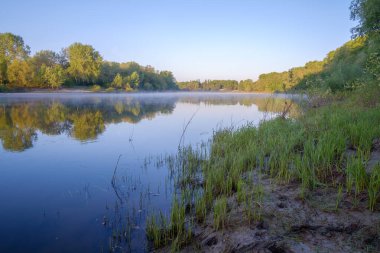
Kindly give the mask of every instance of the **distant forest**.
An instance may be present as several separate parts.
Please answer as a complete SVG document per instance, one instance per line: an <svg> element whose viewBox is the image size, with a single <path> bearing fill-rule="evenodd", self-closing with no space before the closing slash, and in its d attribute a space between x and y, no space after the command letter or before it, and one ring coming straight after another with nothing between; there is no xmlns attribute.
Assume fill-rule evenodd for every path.
<svg viewBox="0 0 380 253"><path fill-rule="evenodd" d="M341 47L328 53L324 60L320 61L312 61L307 63L301 67L296 67L284 72L273 72L260 75L257 81L249 79L240 81L230 80L207 80L203 82L198 80L178 83L179 89L192 90L233 90L257 92L281 92L291 90L320 89L333 91L348 89L354 89L372 82L379 80L380 66L380 45L378 37L358 36L346 43Z"/></svg>
<svg viewBox="0 0 380 253"><path fill-rule="evenodd" d="M257 81L249 79L240 81L232 80L214 80L177 82L171 71L157 71L151 66L142 66L135 62L120 63L104 61L101 55L90 45L75 43L57 53L49 50L42 50L30 56L30 49L21 37L10 33L0 33L0 91L30 88L53 88L80 86L90 86L95 90L105 89L109 91L119 90L132 91L142 90L147 91L179 90L200 91L217 91L222 90L227 91L262 92L282 92L290 90L320 89L334 91L347 89L351 90L380 79L380 45L378 35L370 37L359 33L351 40L336 50L329 52L322 61L311 61L300 67L296 67L284 72L273 72L260 75Z"/></svg>

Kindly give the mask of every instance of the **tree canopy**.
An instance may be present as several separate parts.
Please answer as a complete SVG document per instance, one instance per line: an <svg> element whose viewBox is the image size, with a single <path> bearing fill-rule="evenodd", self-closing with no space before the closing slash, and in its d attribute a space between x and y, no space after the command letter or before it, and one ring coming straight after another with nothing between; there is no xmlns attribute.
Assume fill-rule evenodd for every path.
<svg viewBox="0 0 380 253"><path fill-rule="evenodd" d="M95 82L100 73L101 64L103 59L99 53L90 45L86 45L79 43L75 43L66 48L69 64L69 66L67 70L70 76L74 79L75 83L79 84L84 83L84 84L91 83Z"/></svg>
<svg viewBox="0 0 380 253"><path fill-rule="evenodd" d="M380 0L353 0L350 7L351 13L351 20L356 20L360 23L356 27L352 28L352 32L354 37L366 35L380 32Z"/></svg>
<svg viewBox="0 0 380 253"><path fill-rule="evenodd" d="M0 33L0 91L18 88L58 88L63 85L68 86L80 86L99 85L105 88L111 87L128 91L137 90L165 90L169 89L174 90L178 89L177 84L172 72L168 71L157 71L151 66L142 66L135 62L120 63L104 61L100 53L90 45L78 43L74 43L58 52L59 53L49 50L40 50L30 57L30 50L29 46L25 44L21 36L16 35L9 33Z"/></svg>

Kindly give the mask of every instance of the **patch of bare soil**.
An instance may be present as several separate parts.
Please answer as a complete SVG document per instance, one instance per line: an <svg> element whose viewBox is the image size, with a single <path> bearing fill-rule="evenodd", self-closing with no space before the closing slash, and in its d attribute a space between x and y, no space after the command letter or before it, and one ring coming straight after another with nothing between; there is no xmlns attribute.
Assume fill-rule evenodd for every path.
<svg viewBox="0 0 380 253"><path fill-rule="evenodd" d="M304 199L300 198L300 191L297 185L277 185L271 184L269 178L262 181L266 194L262 212L262 220L249 222L245 217L243 206L238 204L235 196L230 197L228 203L229 210L227 226L224 230L216 231L213 227L213 213L209 214L204 225L197 225L194 231L194 238L191 244L184 248L181 252L258 252L262 253L313 252L380 252L380 210L379 205L374 213L367 210L367 200L354 200L349 196L343 196L344 201L339 203L336 210L337 196L336 189L327 188L313 193ZM161 249L165 252L169 249Z"/></svg>

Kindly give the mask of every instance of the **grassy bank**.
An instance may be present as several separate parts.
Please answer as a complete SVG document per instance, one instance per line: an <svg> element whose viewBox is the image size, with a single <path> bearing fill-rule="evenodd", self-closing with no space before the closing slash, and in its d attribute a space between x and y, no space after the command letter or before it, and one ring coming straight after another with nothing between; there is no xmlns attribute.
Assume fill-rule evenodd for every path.
<svg viewBox="0 0 380 253"><path fill-rule="evenodd" d="M317 210L346 214L354 210L378 213L380 209L379 201L380 183L380 163L376 154L380 153L380 89L375 86L353 92L322 96L313 96L304 106L304 113L295 118L288 117L282 113L278 118L263 122L257 127L248 125L239 129L226 129L218 131L214 134L209 148L203 146L198 148L188 147L180 150L174 162L170 158L172 171L176 176L177 187L182 190L175 199L170 218L160 217L160 221L152 217L148 226L148 237L153 241L156 248L171 244L173 250L178 250L191 242L190 237L197 236L196 227L208 228L214 231L223 231L234 223L233 213L237 210L242 210L237 220L246 224L260 224L268 214L265 201L269 201L276 187L292 185L295 190L291 199L312 205L318 197L320 201ZM321 191L325 192L322 198L314 193Z"/></svg>

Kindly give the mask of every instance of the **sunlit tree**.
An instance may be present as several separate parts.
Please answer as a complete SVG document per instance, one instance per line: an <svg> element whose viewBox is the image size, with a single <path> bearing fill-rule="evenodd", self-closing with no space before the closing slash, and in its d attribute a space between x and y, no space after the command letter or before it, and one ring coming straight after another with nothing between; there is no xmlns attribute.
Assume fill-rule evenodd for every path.
<svg viewBox="0 0 380 253"><path fill-rule="evenodd" d="M55 65L50 67L51 66L44 67L43 76L43 77L45 81L49 86L51 88L57 88L61 87L64 82L66 78L66 75L64 69L59 65Z"/></svg>
<svg viewBox="0 0 380 253"><path fill-rule="evenodd" d="M0 33L0 83L5 83L8 81L8 77L7 73L9 65L16 60L21 61L27 59L30 53L30 48L24 42L21 36L18 36L11 33Z"/></svg>
<svg viewBox="0 0 380 253"><path fill-rule="evenodd" d="M8 67L7 73L8 75L8 80L12 87L26 87L31 86L33 71L29 63L25 60L21 60L15 59Z"/></svg>
<svg viewBox="0 0 380 253"><path fill-rule="evenodd" d="M113 80L112 85L117 88L122 88L123 84L123 79L121 75L119 74L121 73L118 73Z"/></svg>
<svg viewBox="0 0 380 253"><path fill-rule="evenodd" d="M74 79L76 83L80 84L81 83L88 83L95 82L100 73L100 69L102 61L102 57L92 46L79 43L74 43L67 48L67 54L69 62L68 72L70 76Z"/></svg>

